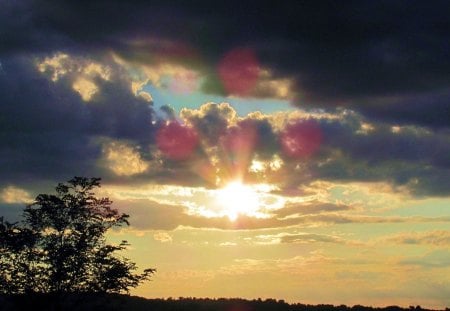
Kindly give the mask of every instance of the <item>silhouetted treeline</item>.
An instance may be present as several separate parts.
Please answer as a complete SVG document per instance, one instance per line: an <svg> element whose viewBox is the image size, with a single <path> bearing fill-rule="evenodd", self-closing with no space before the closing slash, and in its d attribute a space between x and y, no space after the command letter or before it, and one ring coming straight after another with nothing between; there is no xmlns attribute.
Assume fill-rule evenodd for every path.
<svg viewBox="0 0 450 311"><path fill-rule="evenodd" d="M116 293L127 292L150 278L157 270L150 268L144 269L142 273L136 273L137 267L134 262L118 254L129 246L126 240L117 245L108 244L106 237L108 230L128 225L129 215L120 212L112 207L112 202L107 198L95 196L95 189L100 187L100 178L75 177L56 186L56 194L39 194L32 204L26 206L23 212L23 220L17 223L10 223L0 216L0 294L6 295L40 293L74 293L89 292Z"/></svg>
<svg viewBox="0 0 450 311"><path fill-rule="evenodd" d="M212 299L186 298L170 299L147 299L140 297L117 294L94 293L60 294L52 294L12 295L0 295L0 310L77 310L81 311L94 310L100 310L111 311L115 310L152 311L413 311L428 311L433 309L426 309L419 306L411 306L408 308L402 308L397 306L377 307L370 307L359 305L354 306L323 304L313 305L297 303L295 304L289 304L282 300L268 299L264 299L248 300L236 298L230 299L226 298ZM447 307L444 311L450 311Z"/></svg>

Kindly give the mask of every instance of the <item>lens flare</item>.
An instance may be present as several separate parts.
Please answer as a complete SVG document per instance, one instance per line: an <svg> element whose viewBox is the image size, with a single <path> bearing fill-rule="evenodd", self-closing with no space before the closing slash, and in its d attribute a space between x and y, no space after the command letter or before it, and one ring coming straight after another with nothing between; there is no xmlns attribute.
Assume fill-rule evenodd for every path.
<svg viewBox="0 0 450 311"><path fill-rule="evenodd" d="M304 158L313 155L320 147L323 137L322 132L318 123L312 120L302 120L295 123L287 125L283 132L281 133L280 138L281 146L284 153L288 156L294 158Z"/></svg>
<svg viewBox="0 0 450 311"><path fill-rule="evenodd" d="M241 96L249 94L254 88L257 82L260 72L260 68L258 60L253 50L246 48L236 48L227 53L220 62L218 68L218 74L227 93L235 95L241 95Z"/></svg>
<svg viewBox="0 0 450 311"><path fill-rule="evenodd" d="M164 125L158 130L156 137L156 144L161 152L166 156L171 159L178 160L184 160L190 157L198 144L198 137L195 131L191 128L187 126L181 124L175 121L176 122L171 122Z"/></svg>

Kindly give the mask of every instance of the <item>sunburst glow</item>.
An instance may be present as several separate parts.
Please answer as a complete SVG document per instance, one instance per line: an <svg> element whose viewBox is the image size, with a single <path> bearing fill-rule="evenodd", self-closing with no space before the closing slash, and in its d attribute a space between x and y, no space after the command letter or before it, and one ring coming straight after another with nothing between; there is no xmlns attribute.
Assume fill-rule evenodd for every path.
<svg viewBox="0 0 450 311"><path fill-rule="evenodd" d="M238 181L235 181L230 183L222 189L218 190L217 195L217 201L220 206L224 209L224 214L232 221L236 220L239 215L253 216L257 213L260 204L257 192L253 188Z"/></svg>

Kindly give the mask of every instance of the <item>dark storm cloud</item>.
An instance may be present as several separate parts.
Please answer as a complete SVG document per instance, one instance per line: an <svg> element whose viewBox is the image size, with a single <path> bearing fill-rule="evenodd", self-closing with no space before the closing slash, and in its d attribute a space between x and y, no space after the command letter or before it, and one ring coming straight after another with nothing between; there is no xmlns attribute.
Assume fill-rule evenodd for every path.
<svg viewBox="0 0 450 311"><path fill-rule="evenodd" d="M180 2L146 1L24 1L0 1L0 180L30 180L36 176L44 176L49 179L82 175L108 174L97 166L102 149L94 138L103 137L133 141L144 160L152 160L153 125L154 115L150 103L131 94L128 80L122 78L120 66L108 60L107 51L111 51L133 62L151 64L163 56L195 67L206 75L214 75L222 56L239 46L254 51L262 67L269 70L274 79L291 79L298 98L293 102L300 106L334 108L344 105L360 113L333 121L325 119L317 120L323 135L323 142L318 152L307 161L282 157L286 166L276 181L285 189L297 188L316 179L352 181L387 181L397 186L404 186L421 195L448 195L450 190L449 135L449 83L450 75L448 2L435 0L432 5L417 1L364 1L282 2L271 6L243 4L235 6L227 2L202 4L197 6ZM76 74L67 74L55 82L51 81L51 70L42 74L36 70L35 59L51 56L61 51L80 59L94 58L111 66L114 77L110 81L95 76L92 81L99 90L87 104L72 88ZM196 113L187 110L182 114L211 145L217 144L229 128L234 117L229 108L210 105ZM254 149L261 159L269 159L280 151L279 129L272 128L267 119L252 117L247 122L254 126L261 142ZM163 160L163 169L154 177L169 182L202 184L201 178L192 181L193 172L182 164ZM362 121L374 122L374 129L364 133L359 130ZM420 125L429 128L406 127L397 133L389 125ZM218 86L216 92L225 90Z"/></svg>
<svg viewBox="0 0 450 311"><path fill-rule="evenodd" d="M116 138L129 139L137 141L143 144L151 142L153 129L151 122L154 118L153 110L150 104L142 98L134 96L131 91L127 81L117 80L113 82L105 81L98 81L98 85L100 89L99 96L93 98L92 103L87 104L92 114L91 133L97 135L104 135Z"/></svg>
<svg viewBox="0 0 450 311"><path fill-rule="evenodd" d="M450 122L450 89L448 88L443 90L439 90L417 94L406 95L399 98L388 98L374 99L359 108L361 112L371 117L372 120L379 121L386 121L401 124L413 124L421 126L425 126L432 125L438 128L445 128L449 126Z"/></svg>
<svg viewBox="0 0 450 311"><path fill-rule="evenodd" d="M353 158L358 158L366 160L369 164L374 165L381 162L392 161L401 161L406 163L407 161L428 163L438 167L449 168L450 162L444 155L450 153L450 138L447 131L430 131L422 128L408 127L397 127L386 124L365 124L369 127L364 129L364 120L359 116L350 114L339 120L320 120L320 128L324 135L324 145L331 148L340 148L344 154Z"/></svg>
<svg viewBox="0 0 450 311"><path fill-rule="evenodd" d="M450 177L450 164L448 156L450 152L450 139L448 131L430 131L422 128L408 127L396 128L386 124L377 124L366 132L360 127L364 124L350 116L338 121L321 121L320 125L324 136L324 153L318 156L318 162L310 163L315 173L315 177L336 180L346 180L387 181L398 186L406 186L418 195L432 194L437 195L449 195L448 181Z"/></svg>
<svg viewBox="0 0 450 311"><path fill-rule="evenodd" d="M206 87L209 91L224 92L223 87L210 81L217 80L214 73L223 54L237 47L246 47L254 50L262 66L270 71L274 78L293 78L297 99L293 102L300 106L333 108L337 106L346 106L362 112L368 117L406 124L419 124L436 128L449 127L449 92L450 73L448 1L347 1L343 2L327 1L281 1L271 5L243 3L237 6L233 3L198 2L193 3L156 1L60 1L25 1L3 1L0 16L0 53L8 53L80 49L86 51L111 49L136 61L149 62L156 53L181 61L198 55L207 66L199 68L209 77Z"/></svg>
<svg viewBox="0 0 450 311"><path fill-rule="evenodd" d="M87 112L78 95L64 87L54 88L52 83L37 71L31 60L20 57L15 57L8 59L1 59L3 71L0 77L0 95L1 101L0 112L1 176L1 180L11 180L37 176L44 176L51 178L62 172L67 172L70 167L76 171L87 172L93 159L99 151L90 146L83 124L86 124Z"/></svg>
<svg viewBox="0 0 450 311"><path fill-rule="evenodd" d="M98 95L89 102L84 102L78 93L71 88L73 80L69 74L55 82L46 77L45 73L38 72L34 59L19 56L1 59L2 67L0 78L0 184L7 181L12 183L16 180L66 178L76 175L93 175L100 174L97 161L101 155L101 146L94 139L98 137L107 137L115 139L130 139L142 144L151 142L153 129L151 124L153 112L148 103L134 96L125 82L119 79L108 81L97 80Z"/></svg>

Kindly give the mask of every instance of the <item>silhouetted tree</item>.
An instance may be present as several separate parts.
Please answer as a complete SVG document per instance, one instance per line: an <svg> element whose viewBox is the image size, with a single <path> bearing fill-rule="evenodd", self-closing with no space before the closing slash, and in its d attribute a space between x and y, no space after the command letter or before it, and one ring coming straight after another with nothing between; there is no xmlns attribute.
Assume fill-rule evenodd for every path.
<svg viewBox="0 0 450 311"><path fill-rule="evenodd" d="M138 267L127 258L116 256L117 252L125 249L128 244L124 240L118 245L110 245L106 243L105 233L111 228L129 224L127 220L129 216L111 208L112 202L107 198L96 198L93 190L100 186L100 178L75 177L67 182L58 184L55 194L39 194L33 203L25 208L22 222L11 224L0 217L0 293L5 294L40 293L101 292L127 292L131 288L150 278L156 269L146 269L140 274L134 272Z"/></svg>

